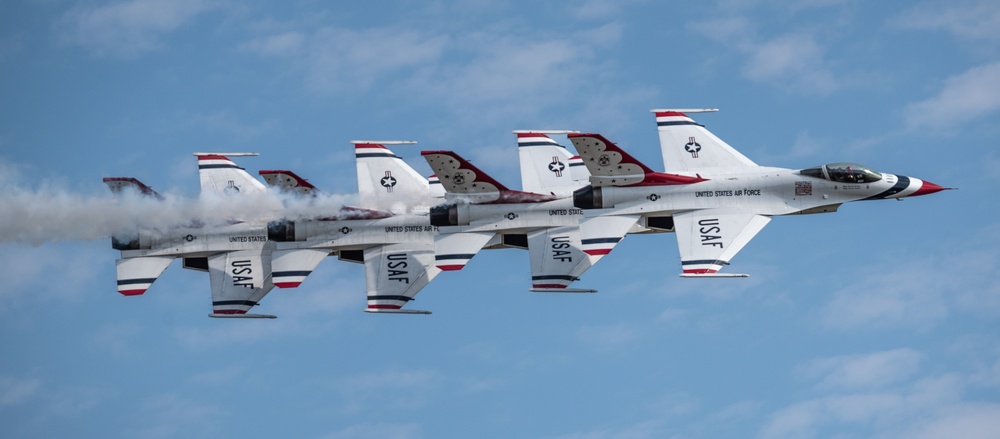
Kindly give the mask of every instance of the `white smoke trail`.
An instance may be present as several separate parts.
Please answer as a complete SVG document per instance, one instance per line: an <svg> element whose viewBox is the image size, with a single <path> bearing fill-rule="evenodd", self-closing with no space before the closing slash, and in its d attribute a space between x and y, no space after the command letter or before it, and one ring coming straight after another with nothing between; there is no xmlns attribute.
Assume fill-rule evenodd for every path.
<svg viewBox="0 0 1000 439"><path fill-rule="evenodd" d="M206 195L197 198L165 193L162 200L146 196L127 190L118 195L90 195L79 193L45 182L34 188L24 187L18 183L26 181L13 166L0 163L0 242L16 242L37 245L47 242L67 240L87 240L103 238L122 233L134 233L138 228L148 233L168 233L170 229L193 224L202 224L206 227L226 225L234 221L261 222L283 218L294 220L322 217L340 217L349 218L364 215L362 211L341 210L343 206L356 202L356 196L337 194L320 194L315 197L300 197L272 192L229 198L222 196Z"/></svg>

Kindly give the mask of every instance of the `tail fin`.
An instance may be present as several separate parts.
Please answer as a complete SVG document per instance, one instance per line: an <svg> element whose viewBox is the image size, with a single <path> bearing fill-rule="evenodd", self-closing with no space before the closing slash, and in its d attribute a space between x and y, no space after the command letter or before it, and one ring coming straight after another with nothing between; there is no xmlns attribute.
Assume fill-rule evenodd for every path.
<svg viewBox="0 0 1000 439"><path fill-rule="evenodd" d="M588 184L590 175L580 157L572 154L567 149L550 138L547 134L563 134L578 133L573 131L514 131L517 135L522 187L524 191L543 193L550 193L557 196L569 196L575 190Z"/></svg>
<svg viewBox="0 0 1000 439"><path fill-rule="evenodd" d="M199 174L202 194L213 194L231 196L265 193L266 188L262 183L233 162L227 157L246 156L256 156L258 153L194 153L198 158Z"/></svg>
<svg viewBox="0 0 1000 439"><path fill-rule="evenodd" d="M716 109L654 109L657 123L664 165L667 172L680 172L693 171L713 167L738 167L757 166L756 164L689 117L684 113L716 112Z"/></svg>
<svg viewBox="0 0 1000 439"><path fill-rule="evenodd" d="M385 144L411 144L416 143L411 141L351 141L355 146L358 182L361 207L401 212L429 206L431 202L428 181L398 156L387 148Z"/></svg>
<svg viewBox="0 0 1000 439"><path fill-rule="evenodd" d="M114 195L118 196L127 191L133 191L143 196L154 198L161 201L165 198L147 185L135 178L129 177L107 177L102 179Z"/></svg>
<svg viewBox="0 0 1000 439"><path fill-rule="evenodd" d="M422 151L421 153L433 170L443 186L449 197L464 199L472 203L522 203L552 201L557 197L528 192L514 191L509 189L452 151Z"/></svg>
<svg viewBox="0 0 1000 439"><path fill-rule="evenodd" d="M321 193L321 191L305 179L300 177L292 171L284 170L260 170L259 173L266 182L268 186L278 188L282 193L286 193L309 197L313 197Z"/></svg>
<svg viewBox="0 0 1000 439"><path fill-rule="evenodd" d="M693 177L655 172L610 141L599 134L570 134L569 137L586 165L591 174L590 181L593 186L638 186L661 185L690 184L706 180L699 176Z"/></svg>

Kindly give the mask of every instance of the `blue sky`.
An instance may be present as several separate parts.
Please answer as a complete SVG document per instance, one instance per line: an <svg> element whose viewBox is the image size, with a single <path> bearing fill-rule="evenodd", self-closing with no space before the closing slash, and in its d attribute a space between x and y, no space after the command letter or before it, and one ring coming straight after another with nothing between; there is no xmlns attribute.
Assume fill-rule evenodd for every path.
<svg viewBox="0 0 1000 439"><path fill-rule="evenodd" d="M1000 173L1000 5L991 1L796 1L734 0L710 2L593 1L573 2L247 2L205 0L39 1L0 2L0 278L0 437L185 437L426 438L447 437L597 439L690 438L987 438L1000 431L1000 214L996 204ZM274 321L211 320L208 276L173 265L142 297L122 297L115 291L114 252L99 226L108 197L102 176L133 176L176 198L197 195L196 151L257 151L262 156L238 160L248 170L291 168L333 194L356 193L352 138L415 139L421 144L395 150L422 173L429 173L419 149L454 149L513 188L518 182L514 129L572 129L605 134L655 169L662 169L651 107L716 107L696 119L759 164L797 168L844 160L961 189L920 198L847 204L836 214L776 218L734 259L730 271L751 273L747 280L683 280L673 235L630 236L578 283L597 295L530 294L527 253L514 250L482 252L462 272L442 274L417 297L417 308L435 311L431 316L365 315L363 268L328 259L298 290L273 290L260 309L280 316Z"/></svg>

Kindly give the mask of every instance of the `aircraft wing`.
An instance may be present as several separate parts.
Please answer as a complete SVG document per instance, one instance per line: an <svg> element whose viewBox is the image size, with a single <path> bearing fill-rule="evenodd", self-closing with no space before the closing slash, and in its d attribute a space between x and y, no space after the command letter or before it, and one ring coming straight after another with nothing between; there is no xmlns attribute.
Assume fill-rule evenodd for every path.
<svg viewBox="0 0 1000 439"><path fill-rule="evenodd" d="M609 253L624 237L628 232L639 220L639 215L607 215L584 218L580 223L582 250L591 257L591 264L596 263L600 258Z"/></svg>
<svg viewBox="0 0 1000 439"><path fill-rule="evenodd" d="M250 315L246 313L254 306L274 287L270 273L270 261L265 254L272 252L268 247L258 249L231 251L208 257L208 265L212 290L213 316L266 317L259 315Z"/></svg>
<svg viewBox="0 0 1000 439"><path fill-rule="evenodd" d="M271 260L272 278L273 284L280 288L293 288L298 287L329 253L330 251L314 249L286 249L273 251Z"/></svg>
<svg viewBox="0 0 1000 439"><path fill-rule="evenodd" d="M365 249L363 254L367 285L367 305L366 312L381 313L402 313L429 314L429 311L401 310L410 300L442 270L434 266L434 248L430 243L420 243L410 242L384 245Z"/></svg>
<svg viewBox="0 0 1000 439"><path fill-rule="evenodd" d="M492 232L462 232L460 233L440 233L435 236L435 259L437 268L447 271L460 270L496 235Z"/></svg>
<svg viewBox="0 0 1000 439"><path fill-rule="evenodd" d="M662 155L666 172L696 172L705 168L758 166L749 159L689 117L684 112L701 112L717 110L682 110L664 109L662 110L653 110L656 116Z"/></svg>
<svg viewBox="0 0 1000 439"><path fill-rule="evenodd" d="M531 266L532 280L532 289L536 291L556 292L560 291L571 292L594 292L594 290L574 290L566 288L592 266L593 258L584 252L581 240L581 234L579 226L562 226L545 228L531 232L527 235Z"/></svg>
<svg viewBox="0 0 1000 439"><path fill-rule="evenodd" d="M711 277L720 270L770 221L770 217L749 213L717 209L705 209L678 213L673 216L683 272L683 275L694 277L699 276ZM733 275L732 276L745 277L745 275Z"/></svg>
<svg viewBox="0 0 1000 439"><path fill-rule="evenodd" d="M126 296L142 295L164 271L175 258L171 257L143 257L123 258L116 261L117 288L120 293Z"/></svg>

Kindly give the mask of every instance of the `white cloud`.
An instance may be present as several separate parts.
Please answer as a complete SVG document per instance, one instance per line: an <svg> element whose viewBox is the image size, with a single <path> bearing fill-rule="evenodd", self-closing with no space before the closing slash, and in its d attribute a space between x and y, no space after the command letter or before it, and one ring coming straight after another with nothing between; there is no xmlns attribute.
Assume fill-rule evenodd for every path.
<svg viewBox="0 0 1000 439"><path fill-rule="evenodd" d="M920 363L925 356L919 352L906 348L892 350L860 355L852 355L833 357L811 361L800 367L798 371L801 375L811 379L819 379L819 387L829 389L841 389L848 388L859 389L876 388L908 379L918 371Z"/></svg>
<svg viewBox="0 0 1000 439"><path fill-rule="evenodd" d="M252 39L242 44L240 49L263 56L287 60L292 70L303 77L306 88L322 93L352 95L367 92L376 86L385 93L402 94L416 100L438 102L461 118L447 122L451 124L513 116L526 119L546 108L562 104L563 99L591 84L615 77L618 68L597 55L598 51L614 47L620 42L624 27L616 22L603 23L573 34L557 34L532 26L502 22L456 31L405 27L351 28L327 26L314 31L302 33L286 31ZM607 100L594 98L606 106Z"/></svg>
<svg viewBox="0 0 1000 439"><path fill-rule="evenodd" d="M68 11L54 25L63 43L86 47L99 55L136 56L162 47L161 36L177 29L191 21L196 16L212 7L213 0L128 0L101 5L79 4Z"/></svg>
<svg viewBox="0 0 1000 439"><path fill-rule="evenodd" d="M824 50L811 35L799 34L786 34L755 44L746 44L741 47L748 59L743 68L744 75L752 81L776 84L790 87L800 92L827 94L841 87L825 60Z"/></svg>
<svg viewBox="0 0 1000 439"><path fill-rule="evenodd" d="M0 409L12 406L20 405L24 403L37 395L42 385L42 381L38 379L18 379L6 377L0 377Z"/></svg>
<svg viewBox="0 0 1000 439"><path fill-rule="evenodd" d="M1000 429L1000 405L994 404L962 404L943 410L943 413L919 424L900 436L913 439L951 439L955 438L970 439L991 439L996 438Z"/></svg>
<svg viewBox="0 0 1000 439"><path fill-rule="evenodd" d="M143 439L154 439L171 437L218 436L218 420L226 414L224 410L214 405L201 403L175 394L166 394L147 398L142 403L140 408L141 412L136 420L140 425L138 433L133 436Z"/></svg>
<svg viewBox="0 0 1000 439"><path fill-rule="evenodd" d="M421 437L419 425L410 423L404 424L382 423L374 423L372 424L355 424L323 436L324 439L382 439L386 438L399 439L408 439Z"/></svg>
<svg viewBox="0 0 1000 439"><path fill-rule="evenodd" d="M621 323L617 324L590 326L583 327L578 330L578 336L583 343L600 350L611 350L631 343L640 337L640 329L633 324Z"/></svg>
<svg viewBox="0 0 1000 439"><path fill-rule="evenodd" d="M913 130L940 129L952 128L981 118L1000 109L1000 61L972 68L960 74L946 79L940 92L934 97L907 105L904 112L907 127Z"/></svg>
<svg viewBox="0 0 1000 439"><path fill-rule="evenodd" d="M981 40L1000 40L1000 3L990 0L967 0L965 1L931 2L922 2L894 19L890 20L890 24L906 29L947 32L964 39Z"/></svg>

